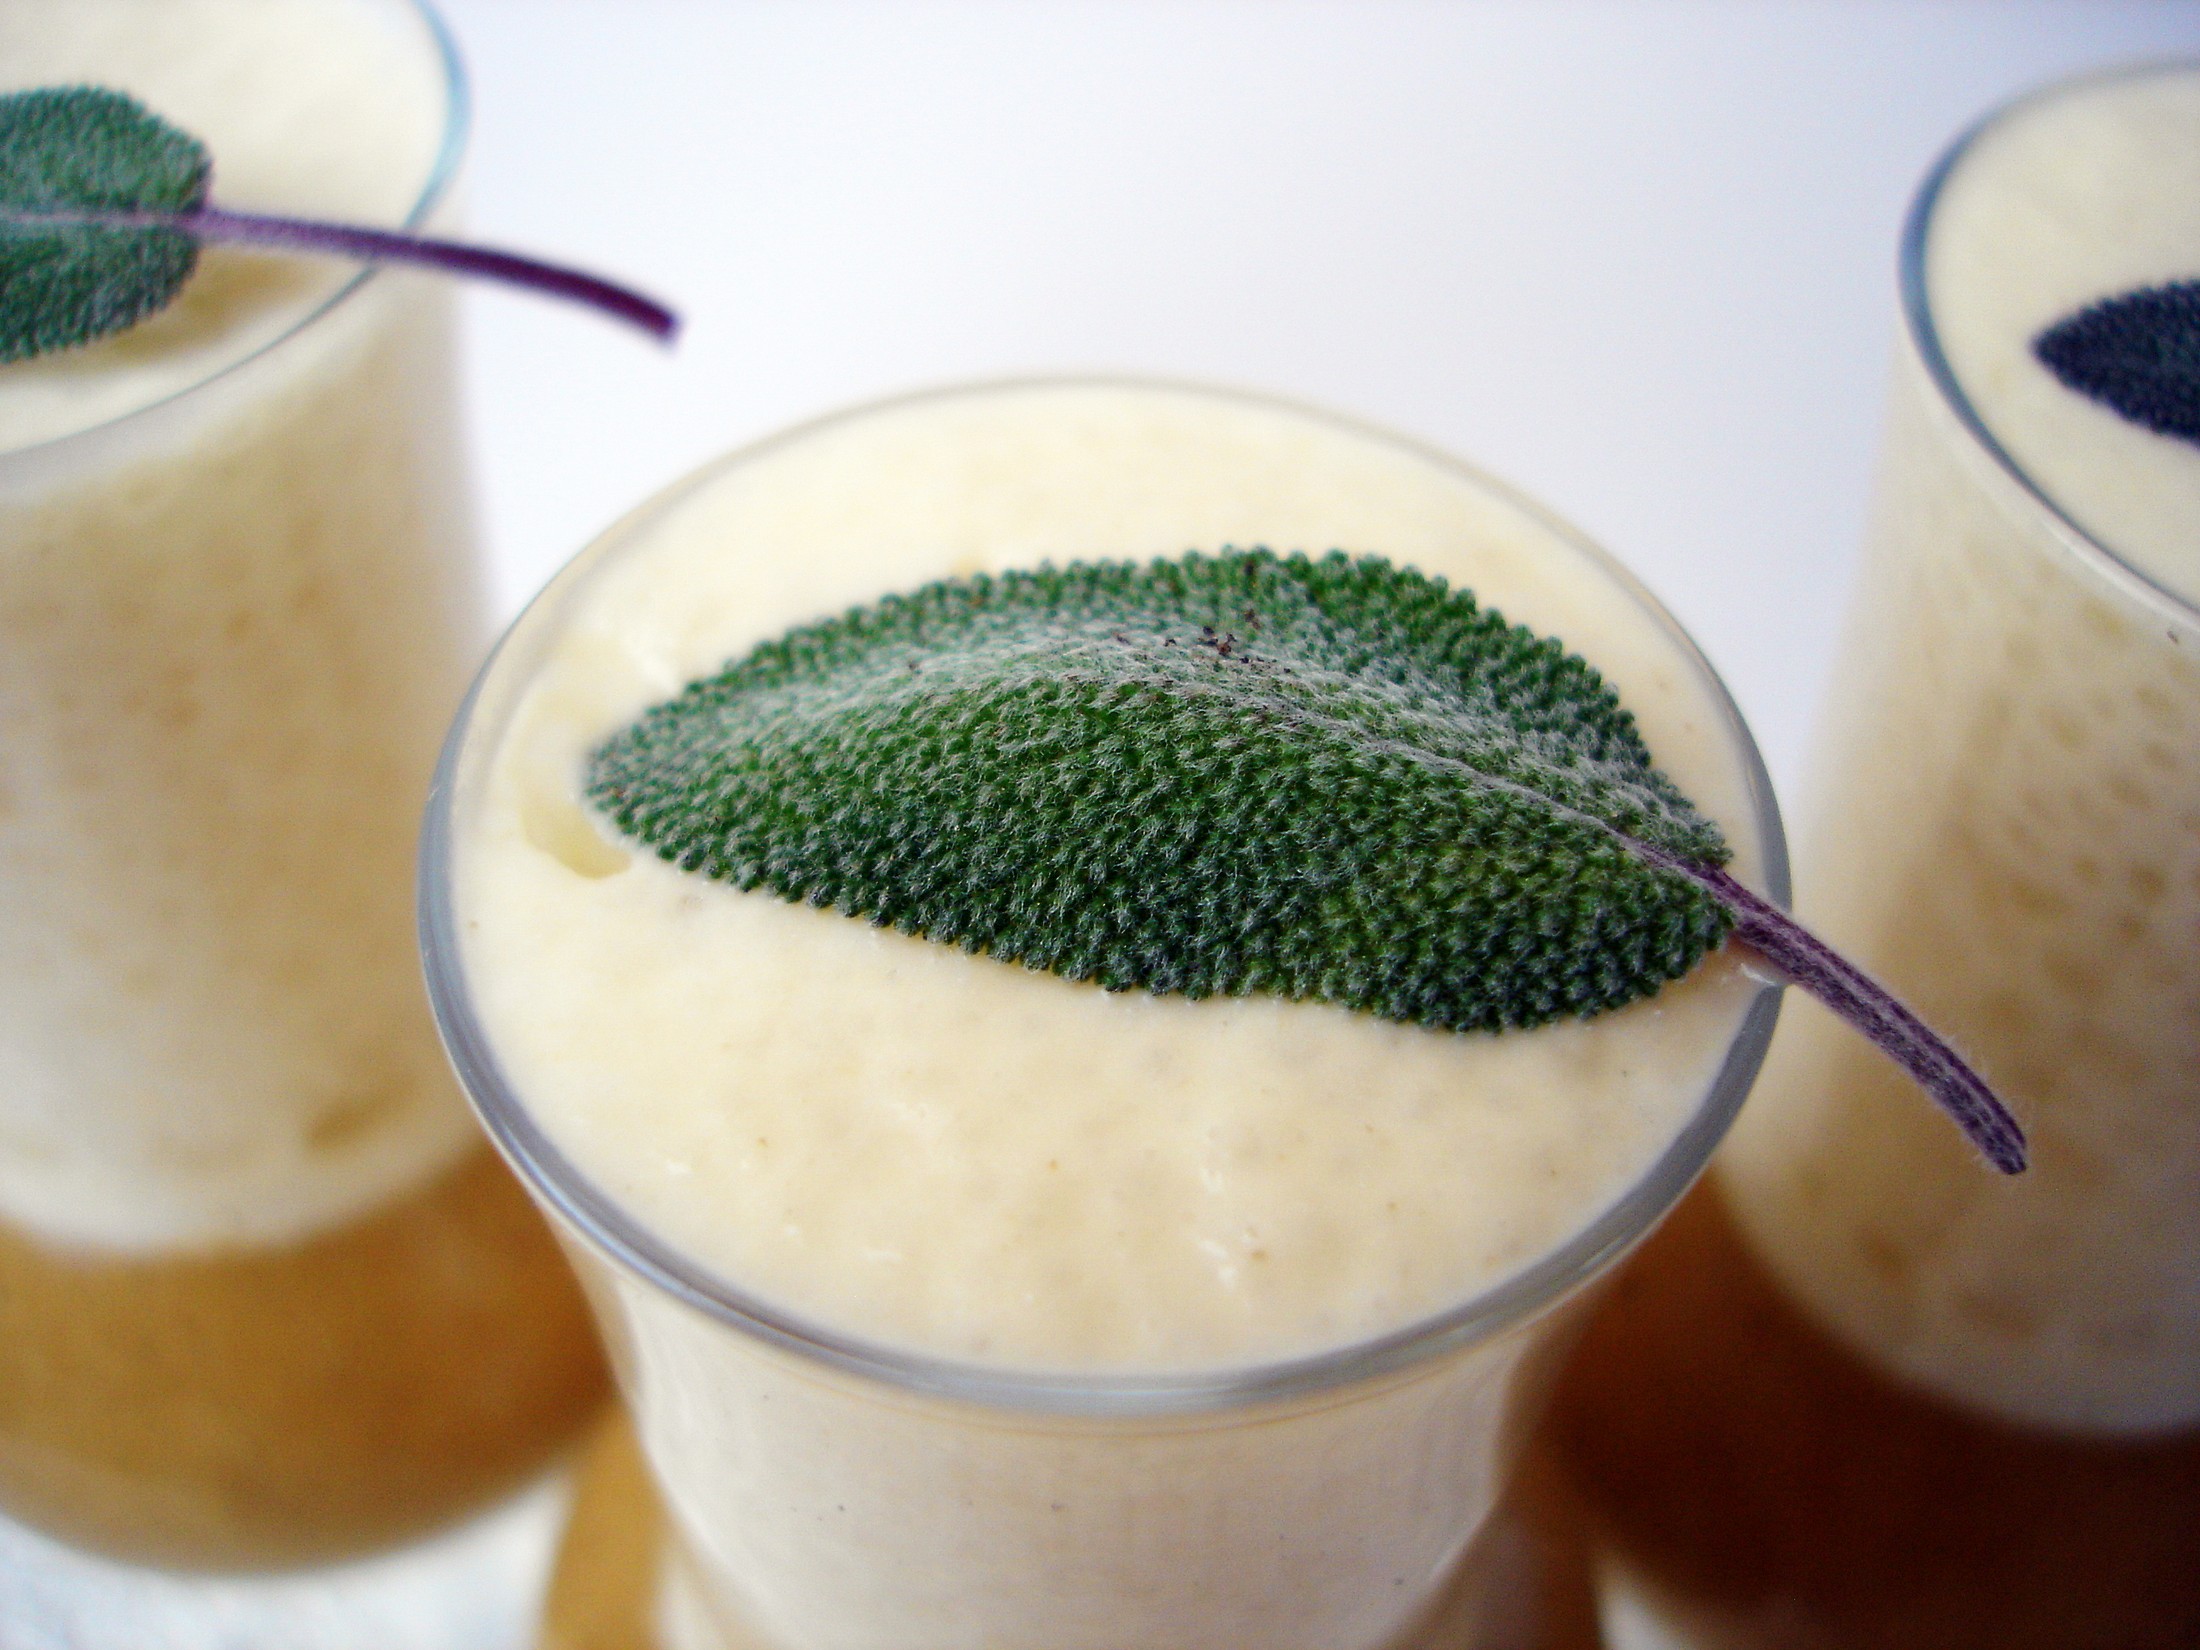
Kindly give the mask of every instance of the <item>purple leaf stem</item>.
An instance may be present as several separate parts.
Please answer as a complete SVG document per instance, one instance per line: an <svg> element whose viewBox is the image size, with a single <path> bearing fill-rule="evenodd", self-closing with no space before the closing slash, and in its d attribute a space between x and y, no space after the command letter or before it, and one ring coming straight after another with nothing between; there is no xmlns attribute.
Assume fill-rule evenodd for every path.
<svg viewBox="0 0 2200 1650"><path fill-rule="evenodd" d="M212 206L174 215L114 214L117 220L160 222L208 241L267 246L347 258L363 262L405 262L459 274L496 280L547 295L581 302L638 327L662 342L669 342L679 329L675 312L640 293L586 273L512 253L467 244L341 224L232 212Z"/></svg>
<svg viewBox="0 0 2200 1650"><path fill-rule="evenodd" d="M1882 986L1783 912L1720 869L1694 863L1647 844L1623 838L1642 859L1691 879L1720 901L1736 917L1735 937L1758 952L1770 965L1842 1017L1895 1061L1944 1109L1994 1167L2011 1176L2023 1172L2028 1159L2024 1131L1981 1078L1952 1047Z"/></svg>
<svg viewBox="0 0 2200 1650"><path fill-rule="evenodd" d="M173 216L174 227L208 240L354 258L363 264L421 264L460 275L471 275L594 306L667 344L680 329L680 317L654 299L577 269L470 244L299 218L265 218L258 213L204 207Z"/></svg>

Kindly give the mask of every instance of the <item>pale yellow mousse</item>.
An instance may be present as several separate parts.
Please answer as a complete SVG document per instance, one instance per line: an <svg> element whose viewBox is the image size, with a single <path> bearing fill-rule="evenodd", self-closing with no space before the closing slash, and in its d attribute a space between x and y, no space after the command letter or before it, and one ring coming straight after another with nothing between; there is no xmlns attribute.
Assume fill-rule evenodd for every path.
<svg viewBox="0 0 2200 1650"><path fill-rule="evenodd" d="M1415 1323L1492 1287L1567 1241L1637 1182L1705 1101L1758 987L1723 953L1653 999L1596 1020L1501 1036L1447 1034L1263 996L1196 1002L1078 984L682 872L618 837L579 792L588 752L648 706L786 627L940 576L1077 558L1139 558L1228 545L1378 553L1447 579L1595 661L1635 712L1658 763L1729 833L1744 878L1759 877L1762 851L1740 736L1715 683L1606 564L1529 510L1422 451L1275 405L1157 388L1069 385L984 390L916 402L786 436L655 507L563 577L517 630L486 688L457 802L455 883L466 977L500 1066L521 1103L589 1179L692 1262L778 1313L879 1342L980 1363L1093 1371L1228 1367L1289 1358Z"/></svg>

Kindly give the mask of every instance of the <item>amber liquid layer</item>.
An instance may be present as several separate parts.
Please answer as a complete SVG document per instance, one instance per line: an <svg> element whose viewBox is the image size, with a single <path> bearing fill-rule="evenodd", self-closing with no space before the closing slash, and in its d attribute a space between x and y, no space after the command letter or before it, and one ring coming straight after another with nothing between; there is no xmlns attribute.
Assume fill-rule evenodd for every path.
<svg viewBox="0 0 2200 1650"><path fill-rule="evenodd" d="M1565 1466L1603 1539L1702 1650L2189 1650L2200 1643L2200 1433L2148 1443L2108 1443L2029 1432L1968 1416L1888 1381L1827 1340L1783 1299L1740 1242L1713 1181L1704 1182L1644 1247L1602 1301L1561 1383L1553 1431Z"/></svg>
<svg viewBox="0 0 2200 1650"><path fill-rule="evenodd" d="M485 1146L425 1188L350 1226L290 1247L184 1258L112 1259L58 1251L0 1225L0 1510L75 1543L133 1561L207 1569L248 1569L310 1563L395 1542L493 1502L539 1470L603 1399L607 1381L586 1309L561 1255L523 1192Z"/></svg>

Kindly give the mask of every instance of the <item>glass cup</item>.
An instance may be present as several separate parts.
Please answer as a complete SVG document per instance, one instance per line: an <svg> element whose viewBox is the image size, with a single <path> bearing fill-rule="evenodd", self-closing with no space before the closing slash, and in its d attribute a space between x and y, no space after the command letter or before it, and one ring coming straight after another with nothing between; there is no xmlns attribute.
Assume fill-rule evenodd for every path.
<svg viewBox="0 0 2200 1650"><path fill-rule="evenodd" d="M212 249L176 306L124 336L0 369L0 1509L71 1542L135 1560L200 1569L303 1563L385 1544L490 1502L539 1469L596 1404L604 1381L583 1304L541 1222L478 1133L442 1059L417 974L408 900L415 821L441 731L486 638L456 398L449 290L431 279ZM468 107L457 59L437 19L408 0L291 0L251 5L77 0L0 15L0 62L9 81L118 83L210 142L221 202L435 225L449 220Z"/></svg>
<svg viewBox="0 0 2200 1650"><path fill-rule="evenodd" d="M2032 1167L2014 1180L1995 1176L1875 1051L1807 1003L1794 1007L1713 1173L1639 1255L1589 1327L1561 1386L1556 1434L1611 1552L1616 1596L1633 1593L1689 1643L1729 1650L2058 1650L2080 1644L2167 1648L2200 1640L2200 876L2200 561L2167 561L2181 472L2189 524L2200 525L2200 453L2136 429L2064 388L2028 357L2037 330L2097 298L2200 271L2200 67L2101 76L2037 93L1992 116L1953 146L1913 203L1899 258L1903 317L1873 527L1818 743L1799 854L1802 915L1962 1046L2000 1087L2031 1134Z"/></svg>
<svg viewBox="0 0 2200 1650"><path fill-rule="evenodd" d="M2031 1426L2125 1435L2173 1432L2200 1423L2200 778L2200 559L2147 539L2200 524L2200 451L2128 425L2021 358L2034 330L2096 298L2200 269L2200 218L2181 184L2150 177L2154 125L2116 161L2110 122L2156 122L2181 102L2180 152L2200 129L2200 66L2104 77L2048 91L2006 110L1960 142L1923 187L1902 246L1905 319L1875 523L1823 726L1802 853L1804 915L1965 1047L2012 1098L2033 1137L2033 1168L2013 1181L1987 1175L1874 1052L1812 1010L1795 1015L1720 1166L1721 1184L1752 1247L1791 1296L1839 1339L1906 1381L1984 1413ZM2004 300L2007 220L2086 213L2079 267ZM1996 355L1951 365L1950 306L1964 339L1991 324ZM2058 168L2107 168L2092 184L2057 182Z"/></svg>
<svg viewBox="0 0 2200 1650"><path fill-rule="evenodd" d="M1548 635L1575 599L1607 616L1622 694L1657 680L1675 695L1645 717L1646 738L1696 740L1699 799L1725 822L1746 878L1785 894L1778 816L1749 736L1708 666L1639 585L1580 537L1474 471L1395 438L1256 398L1156 385L1045 382L942 392L830 418L724 460L646 504L575 559L507 635L454 728L429 810L422 861L422 923L432 997L454 1062L491 1131L558 1225L589 1290L674 1533L679 1559L658 1620L669 1645L806 1647L1355 1650L1407 1642L1482 1643L1447 1602L1473 1593L1482 1531L1542 1402L1552 1358L1593 1282L1673 1204L1723 1134L1768 1041L1778 995L1722 958L1708 964L1687 1077L1651 1083L1664 1109L1641 1151L1458 1294L1302 1353L1212 1351L1188 1362L958 1355L843 1302L738 1275L664 1194L687 1148L631 1111L665 1086L636 1062L678 1033L610 1018L600 1044L543 1062L509 1010L531 999L568 1024L630 967L616 955L503 939L482 890L507 867L583 903L636 875L634 857L586 819L572 759L642 706L785 624L942 572L1084 554L1144 556L1227 542L1378 547L1427 570L1479 569L1482 597ZM1041 1012L1113 1012L1109 995L955 953L941 967L995 970ZM821 1145L836 1186L877 1161L876 1141ZM1061 1047L1056 1094L1099 1080L1085 1054ZM582 1125L565 1100L602 1104L618 1145ZM1026 1259L1013 1236L979 1242L1005 1273ZM944 1198L913 1206L916 1227L965 1218ZM761 899L702 884L689 901ZM1604 1022L1563 1028L1592 1050ZM1316 1174L1307 1195L1335 1196L1337 1176ZM645 609L664 629L626 625Z"/></svg>

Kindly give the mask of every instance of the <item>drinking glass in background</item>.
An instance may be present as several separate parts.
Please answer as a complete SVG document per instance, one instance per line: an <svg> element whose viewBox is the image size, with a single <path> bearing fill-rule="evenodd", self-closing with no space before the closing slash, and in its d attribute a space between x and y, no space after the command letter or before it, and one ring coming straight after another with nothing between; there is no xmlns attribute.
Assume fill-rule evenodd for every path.
<svg viewBox="0 0 2200 1650"><path fill-rule="evenodd" d="M0 368L0 1510L67 1541L139 1563L230 1570L320 1561L392 1543L495 1501L535 1474L596 1405L603 1379L583 1305L549 1235L475 1128L444 1063L418 979L409 894L415 825L439 736L486 639L455 390L450 293L435 279L214 248L173 308L110 341ZM0 73L8 86L91 82L125 89L209 144L221 204L425 227L449 220L467 113L458 62L435 17L409 0L13 0L0 10Z"/></svg>
<svg viewBox="0 0 2200 1650"><path fill-rule="evenodd" d="M1670 1207L1723 1133L1767 1041L1777 996L1724 955L1632 1010L1493 1038L1432 1031L1263 996L1186 1001L1075 983L680 872L599 824L578 789L589 750L645 707L790 625L949 573L1239 545L1384 552L1591 657L1629 703L1658 762L1726 828L1746 879L1785 892L1778 820L1750 738L1709 667L1642 589L1575 534L1454 461L1323 416L1247 397L1157 386L1067 382L944 392L828 419L726 460L644 506L579 557L520 618L459 718L431 804L421 872L430 986L453 1058L491 1129L563 1230L599 1314L675 1539L659 1625L668 1650L999 1644L1025 1650L1332 1650L1493 1644L1507 1580L1482 1544L1578 1307L1604 1269Z"/></svg>
<svg viewBox="0 0 2200 1650"><path fill-rule="evenodd" d="M2071 390L2032 353L2042 331L2103 299L2200 278L2200 65L2138 69L2050 88L2000 111L1955 145L1915 201L1900 254L1904 316L1875 522L1819 742L1798 859L1803 916L1952 1036L2009 1097L2032 1136L2032 1168L2008 1181L1983 1170L1872 1051L1799 1003L1707 1187L1642 1256L1587 1336L1560 1407L1571 1458L1629 1570L1703 1645L2166 1646L2200 1641L2200 446Z"/></svg>

